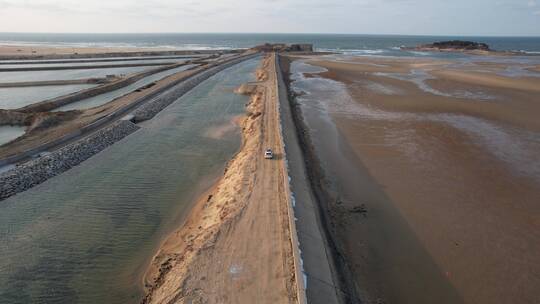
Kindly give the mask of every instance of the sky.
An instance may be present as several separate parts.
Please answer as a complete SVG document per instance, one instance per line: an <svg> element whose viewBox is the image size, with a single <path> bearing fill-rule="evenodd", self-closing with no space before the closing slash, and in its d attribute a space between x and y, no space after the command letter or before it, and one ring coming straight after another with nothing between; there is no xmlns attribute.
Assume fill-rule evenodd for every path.
<svg viewBox="0 0 540 304"><path fill-rule="evenodd" d="M458 35L540 36L540 0L325 0L133 0L0 0L0 32L47 32L102 33L193 32L302 33L392 34L425 35Z"/></svg>

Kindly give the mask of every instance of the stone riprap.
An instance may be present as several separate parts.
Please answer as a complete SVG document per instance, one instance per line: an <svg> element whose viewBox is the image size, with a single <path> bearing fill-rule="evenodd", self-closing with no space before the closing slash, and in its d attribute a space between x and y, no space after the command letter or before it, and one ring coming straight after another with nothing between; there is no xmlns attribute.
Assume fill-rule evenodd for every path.
<svg viewBox="0 0 540 304"><path fill-rule="evenodd" d="M205 80L225 69L245 60L258 56L258 54L254 54L231 60L214 67L212 67L193 76L174 86L164 93L138 108L134 113L134 122L139 122L151 119L158 113L186 93Z"/></svg>
<svg viewBox="0 0 540 304"><path fill-rule="evenodd" d="M77 165L139 129L140 127L129 121L118 121L110 126L100 130L74 143L68 145L47 155L42 156L36 159L29 161L1 174L0 175L0 200L2 200L31 188L43 182L52 177L62 173Z"/></svg>

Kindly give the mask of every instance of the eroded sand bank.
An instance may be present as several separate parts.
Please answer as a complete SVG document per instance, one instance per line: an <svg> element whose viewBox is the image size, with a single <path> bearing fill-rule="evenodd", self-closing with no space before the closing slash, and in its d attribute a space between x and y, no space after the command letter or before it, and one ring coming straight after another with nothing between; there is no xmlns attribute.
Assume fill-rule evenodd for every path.
<svg viewBox="0 0 540 304"><path fill-rule="evenodd" d="M337 144L322 143L320 149L337 153L341 159L330 153L326 160L332 167L327 172L335 199L330 202L336 231L353 270L358 288L368 301L391 303L534 303L539 299L540 247L540 166L540 135L538 92L540 78L529 75L503 75L513 64L505 62L490 70L477 63L460 64L428 59L365 58L343 60L312 59L307 63L321 67L304 75L315 80L302 106L313 108L311 116L328 115L336 129ZM318 125L313 125L312 135L319 137L331 132ZM309 94L327 92L326 97L310 99Z"/></svg>
<svg viewBox="0 0 540 304"><path fill-rule="evenodd" d="M185 225L171 235L165 242L153 261L146 277L147 294L144 303L294 303L296 299L295 273L289 227L288 210L289 198L285 185L287 175L284 164L282 143L279 132L274 65L274 57L266 57L257 73L257 86L247 107L247 114L241 122L243 133L243 143L241 149L228 165L222 179L196 205ZM275 160L265 160L262 153L267 146L275 151Z"/></svg>

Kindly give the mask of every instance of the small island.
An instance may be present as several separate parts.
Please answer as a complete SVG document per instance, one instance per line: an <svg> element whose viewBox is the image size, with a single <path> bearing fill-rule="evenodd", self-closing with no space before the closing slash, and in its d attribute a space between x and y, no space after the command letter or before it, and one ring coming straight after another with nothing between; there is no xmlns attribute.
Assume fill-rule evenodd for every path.
<svg viewBox="0 0 540 304"><path fill-rule="evenodd" d="M496 52L490 48L487 44L478 42L455 40L447 41L437 42L429 44L422 44L415 47L402 47L401 49L405 50L426 51L449 52L466 52L483 53L490 52Z"/></svg>

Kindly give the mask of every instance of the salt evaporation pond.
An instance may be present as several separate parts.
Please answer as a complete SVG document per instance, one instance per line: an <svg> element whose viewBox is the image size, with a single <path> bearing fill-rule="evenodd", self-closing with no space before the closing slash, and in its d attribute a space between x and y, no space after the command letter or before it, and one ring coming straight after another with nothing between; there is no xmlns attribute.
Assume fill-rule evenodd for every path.
<svg viewBox="0 0 540 304"><path fill-rule="evenodd" d="M125 74L126 75L143 71L145 70L154 69L157 67L151 66L137 67L109 68L97 69L86 69L64 70L25 71L11 72L0 72L0 83L26 82L35 81L69 80L106 77L106 75L112 74L117 75Z"/></svg>
<svg viewBox="0 0 540 304"><path fill-rule="evenodd" d="M130 60L110 62L87 62L65 63L57 63L53 64L45 63L36 63L14 64L4 64L0 65L0 70L2 69L15 68L19 69L30 68L35 68L39 67L45 69L50 68L65 67L72 66L89 67L97 65L109 65L111 66L129 64L153 64L158 65L166 63L180 63L188 60L184 58L179 59L171 59L149 60Z"/></svg>
<svg viewBox="0 0 540 304"><path fill-rule="evenodd" d="M181 55L177 56L153 56L131 57L117 57L95 58L78 58L56 59L27 60L18 60L20 59L12 60L0 60L0 65L15 64L42 64L46 62L60 63L63 62L109 62L126 61L149 60L154 60L177 59L186 59L186 60L195 58L203 56L191 55Z"/></svg>
<svg viewBox="0 0 540 304"><path fill-rule="evenodd" d="M106 93L78 101L78 102L71 103L56 109L53 111L58 111L79 110L86 109L102 105L111 101L114 99L129 93L139 88L179 72L182 72L196 65L186 65L180 67L168 70L148 76L132 84L122 88Z"/></svg>

